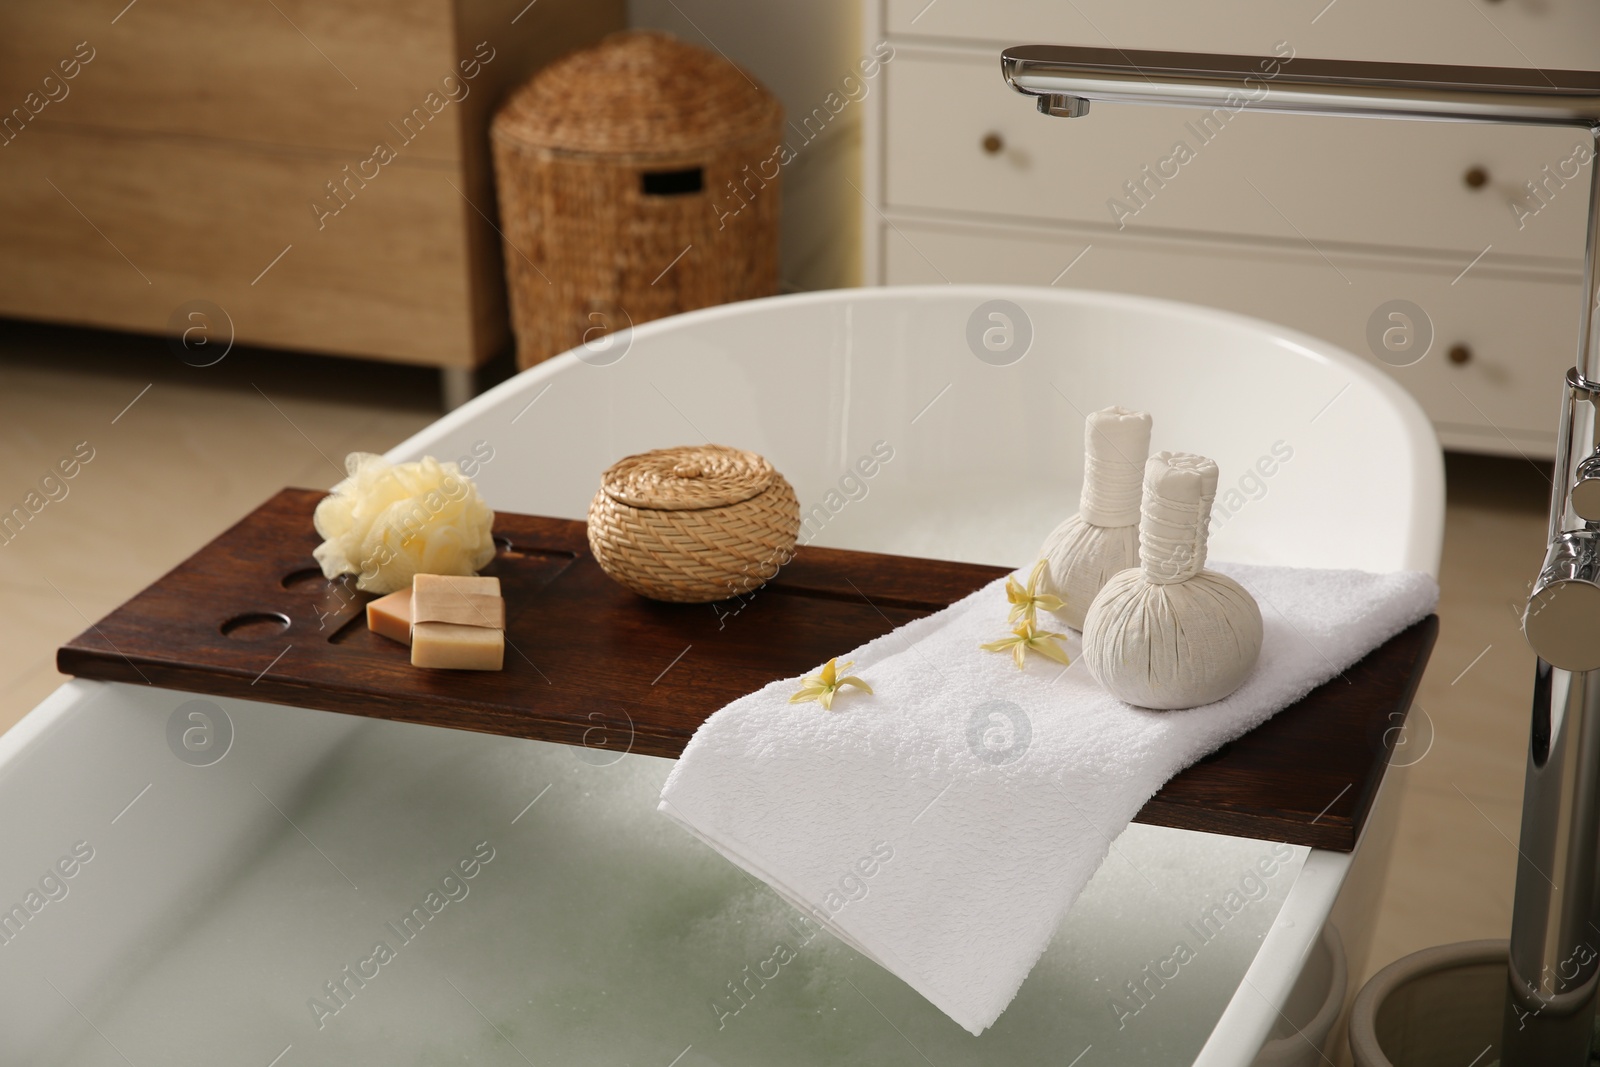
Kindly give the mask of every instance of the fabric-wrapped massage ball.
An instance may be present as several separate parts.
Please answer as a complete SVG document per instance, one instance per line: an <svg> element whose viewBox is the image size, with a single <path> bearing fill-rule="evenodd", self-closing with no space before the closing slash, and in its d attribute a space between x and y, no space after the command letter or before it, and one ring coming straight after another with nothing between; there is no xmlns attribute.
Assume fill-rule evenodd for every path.
<svg viewBox="0 0 1600 1067"><path fill-rule="evenodd" d="M1090 607L1083 630L1083 658L1092 675L1117 698L1134 705L1155 709L1184 709L1214 702L1234 692L1250 674L1260 653L1263 631L1260 611L1252 596L1230 578L1204 569L1210 514L1218 482L1218 469L1213 460L1186 453L1160 452L1148 459L1145 470L1140 532L1141 566L1120 572L1107 582Z"/></svg>
<svg viewBox="0 0 1600 1067"><path fill-rule="evenodd" d="M1039 554L1047 561L1043 590L1061 598L1065 605L1057 613L1072 627L1082 631L1090 604L1107 581L1116 573L1139 564L1138 532L1142 481L1151 438L1151 415L1119 407L1111 407L1088 414L1085 425L1084 475L1079 512L1066 520L1047 537Z"/></svg>

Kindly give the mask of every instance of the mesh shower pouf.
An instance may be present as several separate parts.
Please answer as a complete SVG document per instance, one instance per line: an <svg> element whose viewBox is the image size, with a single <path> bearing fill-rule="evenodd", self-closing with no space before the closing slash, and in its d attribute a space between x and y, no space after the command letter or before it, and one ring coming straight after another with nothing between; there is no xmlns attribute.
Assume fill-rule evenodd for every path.
<svg viewBox="0 0 1600 1067"><path fill-rule="evenodd" d="M725 446L707 445L662 449L624 458L606 471L588 512L588 537L592 553L608 575L631 590L653 599L682 602L708 602L748 593L770 579L793 555L800 524L799 504L791 485L761 455Z"/></svg>

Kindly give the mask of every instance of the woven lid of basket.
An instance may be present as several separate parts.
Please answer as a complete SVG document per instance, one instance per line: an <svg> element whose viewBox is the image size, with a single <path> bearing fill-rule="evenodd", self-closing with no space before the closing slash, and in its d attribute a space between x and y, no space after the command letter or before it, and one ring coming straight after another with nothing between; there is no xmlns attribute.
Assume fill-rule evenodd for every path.
<svg viewBox="0 0 1600 1067"><path fill-rule="evenodd" d="M627 31L609 36L592 47L575 51L548 65L509 97L493 121L493 135L530 146L579 152L670 154L728 143L782 125L782 108L777 98L737 66L718 55L660 32Z"/></svg>
<svg viewBox="0 0 1600 1067"><path fill-rule="evenodd" d="M765 491L777 476L772 466L759 454L720 445L709 444L662 449L623 458L603 474L601 488L610 499L635 508L674 511L725 507L746 501Z"/></svg>

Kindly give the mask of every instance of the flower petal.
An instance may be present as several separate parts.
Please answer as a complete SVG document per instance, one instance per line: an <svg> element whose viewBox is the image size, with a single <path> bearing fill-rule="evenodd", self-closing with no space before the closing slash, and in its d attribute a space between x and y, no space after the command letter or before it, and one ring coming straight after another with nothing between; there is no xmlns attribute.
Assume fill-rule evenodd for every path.
<svg viewBox="0 0 1600 1067"><path fill-rule="evenodd" d="M1030 646L1032 651L1036 652L1065 666L1070 666L1071 661L1066 652L1052 641L1044 640L1037 640Z"/></svg>

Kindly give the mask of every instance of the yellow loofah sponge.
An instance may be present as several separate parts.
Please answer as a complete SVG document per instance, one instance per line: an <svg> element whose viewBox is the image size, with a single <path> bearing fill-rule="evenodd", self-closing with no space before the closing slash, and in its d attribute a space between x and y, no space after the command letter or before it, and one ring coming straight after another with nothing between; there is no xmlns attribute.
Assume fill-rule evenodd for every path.
<svg viewBox="0 0 1600 1067"><path fill-rule="evenodd" d="M374 453L351 453L346 460L347 476L318 505L314 518L315 529L325 540L313 553L327 578L356 573L358 590L384 594L409 586L418 573L465 576L473 574L493 558L496 550L491 533L494 514L456 463L427 457L415 462L391 464Z"/></svg>

